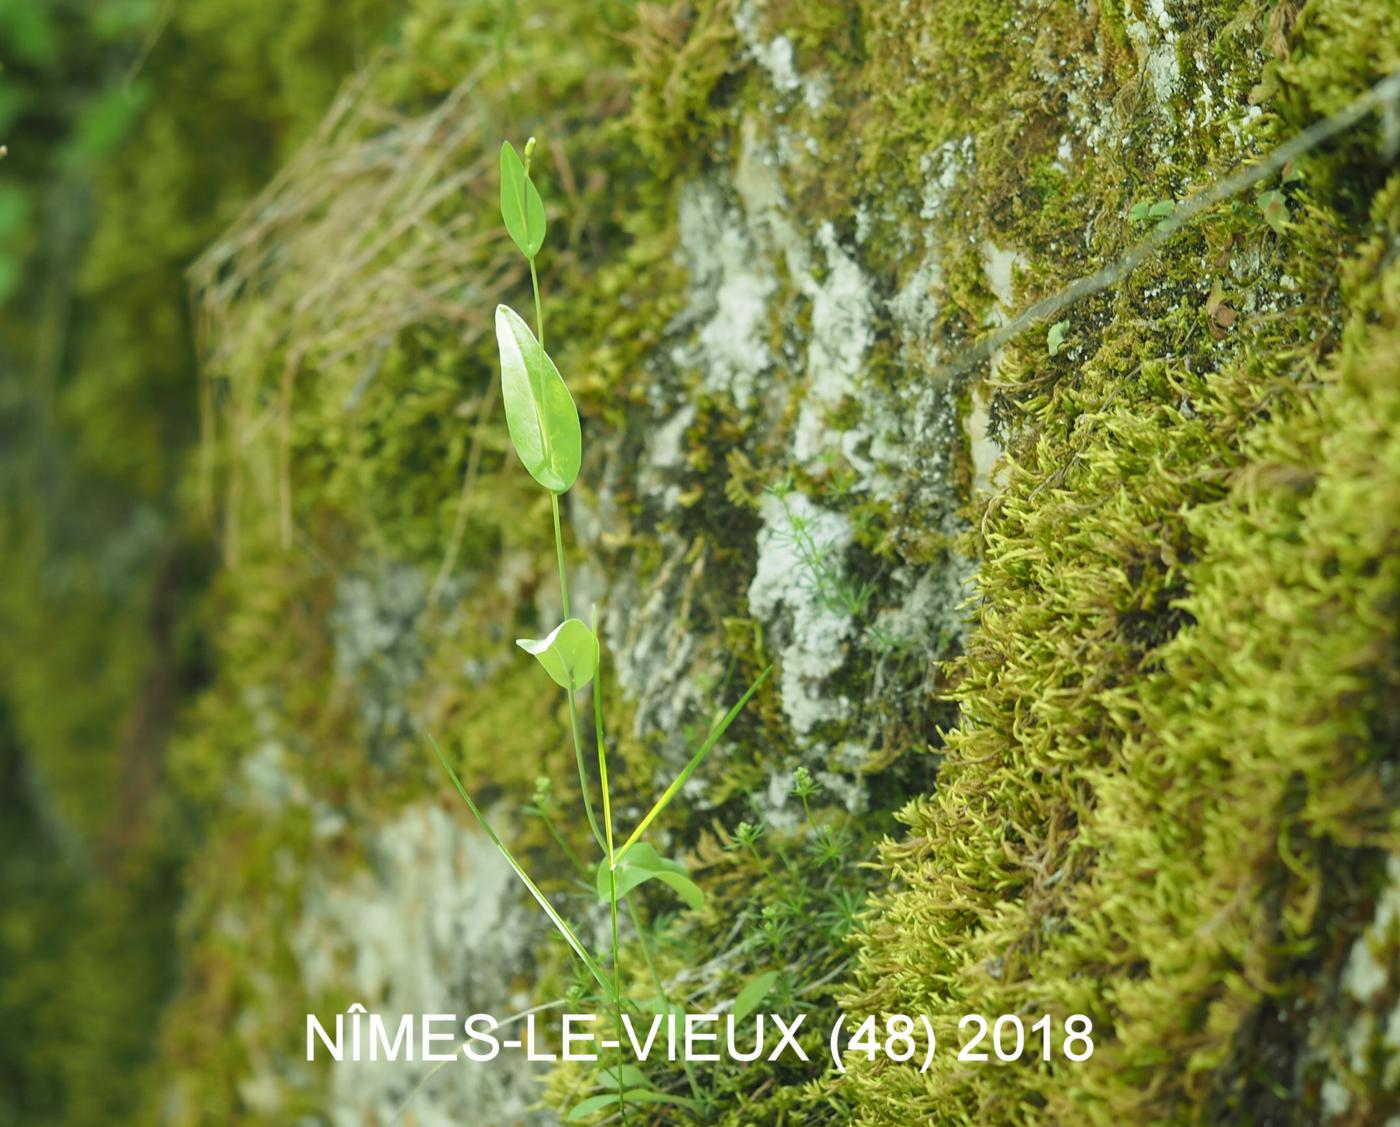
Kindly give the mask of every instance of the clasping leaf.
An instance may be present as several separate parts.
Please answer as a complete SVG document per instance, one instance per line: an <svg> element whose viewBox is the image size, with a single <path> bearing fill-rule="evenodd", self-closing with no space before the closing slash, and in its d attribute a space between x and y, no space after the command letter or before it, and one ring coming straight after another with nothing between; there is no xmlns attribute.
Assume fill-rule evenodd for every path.
<svg viewBox="0 0 1400 1127"><path fill-rule="evenodd" d="M495 325L502 371L502 395L508 428L514 448L528 472L541 486L557 494L567 491L578 477L581 460L581 430L577 409L569 391L552 360L545 353L527 324L512 310L501 304L496 311Z"/></svg>
<svg viewBox="0 0 1400 1127"><path fill-rule="evenodd" d="M650 844L642 842L633 846L625 860L618 861L614 872L616 895L619 899L642 884L654 879L659 880L671 887L690 908L699 909L704 903L704 893L688 876L684 867L677 862L660 856ZM603 858L597 869L596 882L599 899L607 902L611 894L608 858Z"/></svg>
<svg viewBox="0 0 1400 1127"><path fill-rule="evenodd" d="M554 681L567 690L574 691L587 685L595 675L599 659L599 649L596 637L584 622L575 618L568 618L543 639L517 639L516 644L537 659Z"/></svg>
<svg viewBox="0 0 1400 1127"><path fill-rule="evenodd" d="M541 197L530 178L523 162L511 144L507 141L502 144L500 155L500 196L502 219L512 240L527 258L535 258L542 246L546 231L546 217Z"/></svg>

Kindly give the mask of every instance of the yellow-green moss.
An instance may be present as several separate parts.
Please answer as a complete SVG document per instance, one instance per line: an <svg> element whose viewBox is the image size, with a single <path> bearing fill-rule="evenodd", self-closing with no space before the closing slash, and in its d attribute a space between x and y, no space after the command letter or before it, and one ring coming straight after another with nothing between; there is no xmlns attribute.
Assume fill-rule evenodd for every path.
<svg viewBox="0 0 1400 1127"><path fill-rule="evenodd" d="M883 897L862 942L860 984L847 1001L861 1010L931 1013L947 1048L926 1077L895 1067L855 1069L851 1081L856 1123L1319 1122L1321 1070L1305 1066L1310 1025L1323 1020L1357 914L1377 888L1377 850L1395 850L1393 756L1400 416L1396 363L1399 274L1384 258L1399 219L1397 177L1359 209L1356 184L1380 185L1383 169L1365 129L1302 167L1302 185L1288 190L1295 223L1280 238L1261 228L1252 200L1205 219L1112 296L1071 313L1082 342L1068 359L1048 357L1030 333L1005 360L998 383L1010 445L1006 483L978 513L979 604L956 694L962 709L933 794L906 807L907 834L883 853L894 889ZM956 1019L965 1012L1092 1017L1096 1052L1084 1063L958 1065ZM1367 27L1372 5L1312 4L1285 72L1301 77L1325 70L1339 90L1323 102L1332 109L1386 72L1388 46L1334 29ZM1252 263L1233 282L1253 305L1227 333L1209 322L1204 291L1235 255ZM1363 1080L1346 1122L1373 1122L1396 1105L1379 1069ZM1264 122L1263 137L1291 134L1314 113L1288 109ZM1323 86L1294 88L1286 78L1282 106L1303 107ZM1331 176L1337 165L1350 169L1350 188Z"/></svg>

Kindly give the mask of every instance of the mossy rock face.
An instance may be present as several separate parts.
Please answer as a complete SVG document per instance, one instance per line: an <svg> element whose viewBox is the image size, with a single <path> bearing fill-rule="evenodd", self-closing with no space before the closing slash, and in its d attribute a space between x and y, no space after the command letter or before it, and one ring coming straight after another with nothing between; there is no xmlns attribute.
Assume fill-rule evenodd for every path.
<svg viewBox="0 0 1400 1127"><path fill-rule="evenodd" d="M599 608L620 823L639 818L713 720L771 662L774 675L651 835L662 851L686 858L709 899L698 913L644 896L659 931L658 967L699 1009L727 1004L755 973L781 971L774 1002L828 1026L838 1012L930 1014L942 1044L932 1068L723 1065L704 1076L715 1123L1378 1122L1396 1112L1394 883L1400 503L1400 183L1373 118L1185 227L1123 280L1020 336L980 368L956 363L975 340L1039 298L1123 255L1176 204L1356 97L1400 62L1384 2L1276 3L690 3L638 9L559 4L526 29L495 25L495 10L421 0L391 51L356 77L321 132L192 272L207 330L206 445L186 484L219 517L225 562L213 595L218 677L183 721L169 762L174 789L208 818L185 912L185 980L166 1017L160 1106L171 1123L388 1119L427 1071L307 1065L298 1050L305 1012L520 1009L568 990L574 972L457 804L426 746L431 733L587 936L606 930L529 801L571 810L576 789L561 700L511 640L557 621L549 507L512 457L496 397L489 315L498 300L526 308L529 284L498 227L492 159L501 131L538 134L552 229L542 262L551 348L584 411L585 470L565 505L575 605ZM957 1018L968 1013L1091 1017L1095 1053L1083 1062L957 1064ZM450 1069L414 1098L419 1115L547 1124L555 1111L526 1107L530 1074ZM593 1076L566 1066L546 1077L549 1109L568 1109ZM634 942L624 970L638 997L654 988ZM592 846L577 817L557 827L575 852Z"/></svg>

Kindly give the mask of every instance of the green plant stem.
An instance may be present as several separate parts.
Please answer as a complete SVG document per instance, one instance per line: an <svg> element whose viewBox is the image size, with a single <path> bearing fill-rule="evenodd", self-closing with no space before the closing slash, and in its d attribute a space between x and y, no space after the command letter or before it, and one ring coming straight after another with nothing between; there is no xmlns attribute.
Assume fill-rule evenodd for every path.
<svg viewBox="0 0 1400 1127"><path fill-rule="evenodd" d="M608 868L616 1033L620 1045L623 1038L622 1009L622 976L618 921L618 900L615 870L613 866L614 846L609 784L602 714L601 675L601 652L598 666L594 673L593 684L593 710L595 726L595 738L602 796ZM619 1062L618 1085L619 1113L626 1124L625 1083ZM592 626L596 635L596 610Z"/></svg>
<svg viewBox="0 0 1400 1127"><path fill-rule="evenodd" d="M542 361L545 346L541 294L537 273L536 258L532 257L528 259L536 314L536 334ZM540 369L543 370L543 362Z"/></svg>
<svg viewBox="0 0 1400 1127"><path fill-rule="evenodd" d="M551 492L551 499L556 553L559 575L563 612L565 618L570 617L570 603L562 541L561 521L558 494Z"/></svg>
<svg viewBox="0 0 1400 1127"><path fill-rule="evenodd" d="M573 691L565 690L570 720L570 727L575 753L579 781L585 813L591 831L599 847L606 855L609 851L604 837L599 828L594 811L584 762L577 706Z"/></svg>
<svg viewBox="0 0 1400 1127"><path fill-rule="evenodd" d="M647 935L637 911L629 899L623 897L624 902L632 922L644 960L661 1001L669 1009L671 1003L669 995L657 968ZM690 1088L695 1099L704 1106L706 1101L697 1082L691 1062L682 1053L681 1058Z"/></svg>
<svg viewBox="0 0 1400 1127"><path fill-rule="evenodd" d="M609 841L609 888L612 952L612 971L614 986L615 1028L619 1046L623 1041L624 1030L622 1019L622 979L618 919L618 901L615 871L611 867L611 841ZM625 1082L619 1054L618 1090L619 1115L625 1125L627 1121L625 1097ZM611 828L609 824L609 839L611 836Z"/></svg>
<svg viewBox="0 0 1400 1127"><path fill-rule="evenodd" d="M535 256L528 258L536 318L536 337L538 345L538 356L537 371L541 384L545 378L546 364L546 356L542 302ZM551 497L554 508L554 519L556 547L560 560L560 573L565 617L569 617L567 586L564 575L557 496L551 492ZM544 442L548 443L547 427L541 431Z"/></svg>

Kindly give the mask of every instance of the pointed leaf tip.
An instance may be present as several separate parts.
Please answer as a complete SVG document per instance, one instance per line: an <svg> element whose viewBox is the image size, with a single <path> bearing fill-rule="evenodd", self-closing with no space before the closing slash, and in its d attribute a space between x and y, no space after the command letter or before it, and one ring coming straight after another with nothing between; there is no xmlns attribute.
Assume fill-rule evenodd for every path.
<svg viewBox="0 0 1400 1127"><path fill-rule="evenodd" d="M508 140L502 143L500 155L500 202L502 218L511 239L526 258L534 258L542 247L547 229L544 207L539 193L530 177L525 164Z"/></svg>

